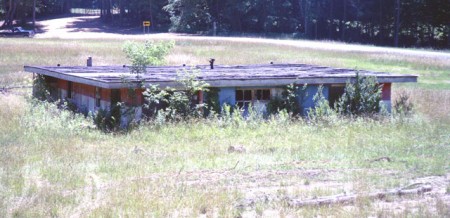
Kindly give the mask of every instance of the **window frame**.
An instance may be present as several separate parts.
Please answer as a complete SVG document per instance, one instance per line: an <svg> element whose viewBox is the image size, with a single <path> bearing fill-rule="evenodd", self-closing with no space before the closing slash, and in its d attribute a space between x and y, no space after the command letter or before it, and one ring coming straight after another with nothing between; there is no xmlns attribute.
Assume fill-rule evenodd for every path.
<svg viewBox="0 0 450 218"><path fill-rule="evenodd" d="M235 97L236 105L241 108L247 108L251 103L253 106L255 102L267 103L271 100L272 96L272 90L269 88L237 88L236 91ZM242 99L238 99L238 92L242 92ZM258 91L261 91L261 96L259 100L257 95ZM249 100L247 95L246 97L246 92L247 92L250 91L250 98ZM267 96L269 98L263 98Z"/></svg>

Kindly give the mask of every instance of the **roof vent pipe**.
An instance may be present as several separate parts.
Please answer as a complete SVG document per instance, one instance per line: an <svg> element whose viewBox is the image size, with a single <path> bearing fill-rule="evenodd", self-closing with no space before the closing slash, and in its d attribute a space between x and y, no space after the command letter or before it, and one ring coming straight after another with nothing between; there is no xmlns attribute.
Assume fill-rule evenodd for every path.
<svg viewBox="0 0 450 218"><path fill-rule="evenodd" d="M87 62L87 67L92 67L92 57L88 57Z"/></svg>
<svg viewBox="0 0 450 218"><path fill-rule="evenodd" d="M213 58L212 57L209 61L210 65L210 69L214 69L214 65L215 59Z"/></svg>

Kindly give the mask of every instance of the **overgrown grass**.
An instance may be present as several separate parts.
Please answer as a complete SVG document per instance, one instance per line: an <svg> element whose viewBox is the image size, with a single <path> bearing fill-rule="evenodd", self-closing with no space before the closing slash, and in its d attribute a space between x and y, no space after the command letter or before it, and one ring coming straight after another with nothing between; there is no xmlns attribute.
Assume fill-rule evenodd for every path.
<svg viewBox="0 0 450 218"><path fill-rule="evenodd" d="M104 134L94 128L91 119L59 110L55 105L31 101L28 95L0 94L0 213L9 216L41 217L46 216L188 216L215 216L226 217L266 215L321 216L374 216L449 215L444 202L438 199L430 206L429 202L420 202L405 209L397 214L366 199L359 199L357 204L351 208L341 206L305 208L290 208L283 199L287 197L309 198L344 193L361 193L405 186L414 178L425 176L448 175L450 163L450 88L445 82L449 77L449 64L445 61L393 56L386 54L327 52L316 50L302 50L292 47L250 43L179 41L167 59L168 64L206 64L209 57L215 57L218 64L240 64L278 62L304 63L403 73L416 73L422 76L419 86L394 86L393 99L401 92L408 92L415 106L415 115L411 117L390 117L375 121L370 119L339 119L329 124L311 125L304 121L289 121L282 116L268 121L219 120L144 125L128 134ZM0 39L0 73L1 86L16 84L28 84L29 76L21 72L23 65L85 65L86 56L94 56L94 65L123 64L126 58L120 51L122 40L75 40ZM259 201L249 208L238 206L246 199L279 199L272 201ZM247 150L243 153L228 153L229 146L242 146ZM428 89L427 81L432 81L440 77L438 89ZM389 157L391 161L372 161L381 157Z"/></svg>
<svg viewBox="0 0 450 218"><path fill-rule="evenodd" d="M361 191L392 188L408 184L409 179L430 175L445 175L448 171L449 161L450 126L448 122L442 123L425 117L415 117L400 121L392 118L381 121L366 119L337 121L333 124L324 126L307 124L301 121L291 122L280 118L269 121L253 121L236 120L226 125L217 121L168 124L161 126L145 125L127 135L105 135L94 129L89 119L60 110L53 105L30 102L21 97L12 95L0 95L2 102L0 120L1 149L1 185L2 213L22 216L65 216L78 213L95 215L145 215L168 216L177 213L186 213L190 216L208 212L229 216L244 212L235 206L245 197L249 185L273 185L274 181L264 177L249 182L245 180L245 175L257 173L298 171L298 176L293 178L280 177L276 184L281 191L285 185L292 190L292 181L302 181L305 187L330 180L346 184L363 184ZM292 196L313 197L321 194L338 192L320 188L305 192L299 187L297 191L290 191L284 195ZM306 177L302 172L318 169L336 171L333 176L325 174L318 177ZM245 146L246 153L228 153L228 146ZM378 157L389 157L393 162L371 162ZM279 184L286 178L286 185ZM387 173L394 177L384 178ZM266 209L271 205L260 205Z"/></svg>
<svg viewBox="0 0 450 218"><path fill-rule="evenodd" d="M209 40L201 41L184 39L176 42L176 46L167 58L167 65L179 65L186 64L190 65L207 64L210 57L214 57L217 64L259 64L272 62L279 63L302 63L345 68L413 74L419 75L419 86L429 88L450 89L450 60L442 58L411 56L406 55L400 56L395 54L374 52L357 52L329 51L300 48L284 45L276 45L260 43L248 43L227 41ZM66 65L85 66L87 56L92 56L94 60L94 65L118 65L129 64L121 50L123 41L110 39L96 40L28 39L0 39L0 58L0 74L14 74L23 70L23 65L48 65L53 66L59 64ZM0 81L3 85L9 81Z"/></svg>

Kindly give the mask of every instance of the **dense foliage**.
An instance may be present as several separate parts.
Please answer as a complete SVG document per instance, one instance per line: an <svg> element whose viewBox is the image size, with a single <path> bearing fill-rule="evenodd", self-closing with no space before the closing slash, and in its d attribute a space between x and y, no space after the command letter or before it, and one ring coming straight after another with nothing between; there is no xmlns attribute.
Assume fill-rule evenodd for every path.
<svg viewBox="0 0 450 218"><path fill-rule="evenodd" d="M380 106L382 87L382 85L378 84L375 77L369 77L361 76L357 74L354 82L349 82L346 84L345 91L337 103L335 107L339 113L346 115L369 115L374 114L380 112L381 107Z"/></svg>
<svg viewBox="0 0 450 218"><path fill-rule="evenodd" d="M201 117L206 105L197 103L198 93L201 92L208 91L206 82L195 80L199 72L193 69L194 70L185 70L179 73L179 78L180 90L172 89L174 88L161 89L156 85L148 87L143 94L147 103L146 107L151 110L151 114L156 115L159 121L168 119L169 120L182 120L188 118Z"/></svg>
<svg viewBox="0 0 450 218"><path fill-rule="evenodd" d="M354 0L285 0L281 1L265 0L224 1L212 0L170 0L166 1L138 0L76 0L72 1L62 0L0 0L0 20L5 17L8 22L15 19L24 21L32 16L33 3L35 2L37 15L44 15L70 12L70 8L99 8L99 13L105 21L123 25L137 25L143 20L150 20L154 29L193 33L197 32L206 33L216 32L222 35L242 33L288 34L294 37L313 39L325 39L398 46L435 47L446 48L450 47L450 0L428 0L424 1L408 0L368 0L364 1ZM216 25L216 31L213 30Z"/></svg>

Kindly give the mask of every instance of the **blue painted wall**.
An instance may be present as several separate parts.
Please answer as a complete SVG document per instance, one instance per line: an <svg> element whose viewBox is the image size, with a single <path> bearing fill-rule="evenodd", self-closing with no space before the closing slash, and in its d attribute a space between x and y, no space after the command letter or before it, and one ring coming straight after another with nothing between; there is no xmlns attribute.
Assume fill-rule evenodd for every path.
<svg viewBox="0 0 450 218"><path fill-rule="evenodd" d="M300 107L302 115L307 115L309 109L314 107L314 102L313 98L314 96L317 92L318 91L319 85L308 85L306 89L304 91L302 86L300 86L297 92L297 100L301 107ZM221 106L226 103L227 104L231 106L233 106L237 103L235 98L236 94L236 88L234 87L227 87L225 88L220 88L219 93L219 101ZM328 99L329 93L329 86L324 84L323 89L323 94L326 99Z"/></svg>
<svg viewBox="0 0 450 218"><path fill-rule="evenodd" d="M318 90L319 86L320 85L307 85L307 87L304 91L302 88L304 87L299 87L298 91L297 92L297 99L301 107L300 107L302 115L306 116L309 110L309 109L314 107L314 102L313 98L316 94ZM328 99L329 93L329 87L330 86L324 85L322 91L325 98Z"/></svg>
<svg viewBox="0 0 450 218"><path fill-rule="evenodd" d="M219 101L221 106L226 103L227 104L233 107L236 103L236 98L235 100L236 94L236 89L233 87L228 87L224 88L220 88L219 93Z"/></svg>

